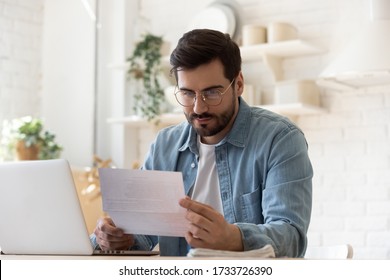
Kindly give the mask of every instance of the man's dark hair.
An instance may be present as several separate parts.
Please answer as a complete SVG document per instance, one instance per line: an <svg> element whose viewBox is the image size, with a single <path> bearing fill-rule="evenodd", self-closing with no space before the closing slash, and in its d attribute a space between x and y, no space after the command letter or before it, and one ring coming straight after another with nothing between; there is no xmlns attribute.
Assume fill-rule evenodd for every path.
<svg viewBox="0 0 390 280"><path fill-rule="evenodd" d="M239 46L230 38L229 34L225 34L218 31L206 29L196 29L186 33L179 39L177 47L173 51L170 57L170 62L173 67L170 72L174 74L177 82L177 71L188 69L193 69L203 64L209 63L215 59L220 59L224 67L224 76L231 81L238 75L241 70L241 58Z"/></svg>

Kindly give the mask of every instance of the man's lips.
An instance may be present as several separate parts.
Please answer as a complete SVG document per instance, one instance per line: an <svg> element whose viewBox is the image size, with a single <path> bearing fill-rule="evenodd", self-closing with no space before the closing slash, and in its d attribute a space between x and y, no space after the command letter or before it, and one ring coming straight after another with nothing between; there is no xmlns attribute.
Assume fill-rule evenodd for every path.
<svg viewBox="0 0 390 280"><path fill-rule="evenodd" d="M212 116L210 115L192 115L191 119L194 121L198 122L198 123L202 124L206 123L212 119Z"/></svg>

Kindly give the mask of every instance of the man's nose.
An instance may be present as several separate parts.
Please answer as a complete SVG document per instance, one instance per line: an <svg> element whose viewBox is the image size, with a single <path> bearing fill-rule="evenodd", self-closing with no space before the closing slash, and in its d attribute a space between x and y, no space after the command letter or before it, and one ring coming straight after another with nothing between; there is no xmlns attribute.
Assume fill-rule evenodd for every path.
<svg viewBox="0 0 390 280"><path fill-rule="evenodd" d="M208 107L207 103L203 100L203 96L199 94L196 97L193 107L194 114L195 113L199 115L207 111L208 111Z"/></svg>

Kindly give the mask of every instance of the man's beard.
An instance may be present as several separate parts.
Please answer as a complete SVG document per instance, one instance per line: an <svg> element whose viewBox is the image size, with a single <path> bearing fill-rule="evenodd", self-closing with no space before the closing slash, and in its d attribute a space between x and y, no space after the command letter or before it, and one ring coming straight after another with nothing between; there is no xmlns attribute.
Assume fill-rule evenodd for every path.
<svg viewBox="0 0 390 280"><path fill-rule="evenodd" d="M237 100L235 93L233 93L232 100L232 105L225 111L218 115L206 113L199 115L194 113L190 115L186 114L185 115L188 121L196 131L200 137L204 137L213 136L217 134L223 130L229 123L233 117L235 113L235 109ZM208 124L197 126L195 126L193 122L195 118L211 118L218 122L215 124Z"/></svg>

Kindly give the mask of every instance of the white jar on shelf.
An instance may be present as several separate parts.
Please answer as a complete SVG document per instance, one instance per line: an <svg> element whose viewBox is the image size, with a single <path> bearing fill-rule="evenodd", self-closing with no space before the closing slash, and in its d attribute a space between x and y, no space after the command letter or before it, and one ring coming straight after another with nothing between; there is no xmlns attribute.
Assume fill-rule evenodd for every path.
<svg viewBox="0 0 390 280"><path fill-rule="evenodd" d="M293 40L298 39L298 33L296 28L292 25L288 23L282 22L272 22L268 25L267 30L267 42L269 43L273 43L283 41Z"/></svg>
<svg viewBox="0 0 390 280"><path fill-rule="evenodd" d="M266 43L267 36L266 35L266 27L259 25L255 24L251 24L249 25L244 25L242 31L242 44L243 46L247 46L261 44Z"/></svg>

